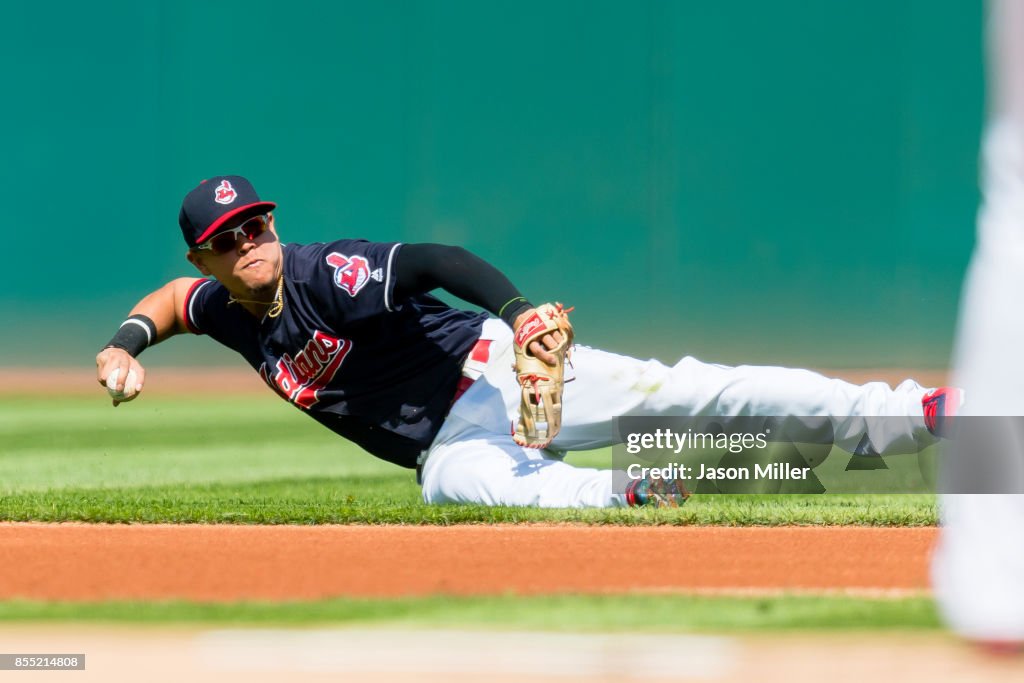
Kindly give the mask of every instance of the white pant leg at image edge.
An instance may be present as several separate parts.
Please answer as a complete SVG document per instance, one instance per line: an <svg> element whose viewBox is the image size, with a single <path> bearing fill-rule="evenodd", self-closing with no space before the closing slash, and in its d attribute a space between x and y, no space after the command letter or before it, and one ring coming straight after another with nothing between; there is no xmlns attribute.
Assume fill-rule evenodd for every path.
<svg viewBox="0 0 1024 683"><path fill-rule="evenodd" d="M942 497L942 530L932 563L932 577L937 601L944 619L959 634L973 640L992 642L1024 642L1024 543L1021 538L1024 515L1024 495L998 494L947 494Z"/></svg>
<svg viewBox="0 0 1024 683"><path fill-rule="evenodd" d="M1024 286L1024 4L1016 0L991 0L988 9L986 42L988 61L988 118L982 145L981 169L983 202L977 220L977 239L963 287L956 341L954 381L965 390L964 417L1024 416L1024 397L1018 385L1024 370L1020 354L1024 344L1024 315L1019 302ZM947 624L957 633L976 640L1024 642L1024 495L946 494L940 499L942 528L932 567L936 598ZM1009 490L1022 490L1020 469L1010 460L1003 478ZM1024 447L1006 438L1004 456L1024 460ZM970 444L960 445L954 439L951 458L972 456ZM957 481L948 482L955 492Z"/></svg>

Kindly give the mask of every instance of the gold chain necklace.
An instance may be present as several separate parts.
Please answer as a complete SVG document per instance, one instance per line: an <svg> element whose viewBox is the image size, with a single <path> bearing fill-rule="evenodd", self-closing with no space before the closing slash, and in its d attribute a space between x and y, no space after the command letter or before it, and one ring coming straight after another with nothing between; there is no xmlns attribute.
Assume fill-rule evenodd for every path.
<svg viewBox="0 0 1024 683"><path fill-rule="evenodd" d="M275 318L279 316L283 310L284 305L283 272L279 277L277 290L273 299L270 303L260 301L240 299L229 294L229 304L234 303L248 303L260 305L268 305L269 307L266 316L271 318Z"/></svg>

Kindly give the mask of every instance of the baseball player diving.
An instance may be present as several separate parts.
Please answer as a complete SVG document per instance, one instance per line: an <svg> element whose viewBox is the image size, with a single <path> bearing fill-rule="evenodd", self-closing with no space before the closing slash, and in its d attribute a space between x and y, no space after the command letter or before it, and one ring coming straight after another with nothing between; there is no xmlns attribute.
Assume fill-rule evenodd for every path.
<svg viewBox="0 0 1024 683"><path fill-rule="evenodd" d="M261 200L251 183L241 176L216 176L202 182L185 196L178 219L191 263L204 278L177 278L142 299L96 358L98 380L119 403L139 396L147 376L137 357L146 348L179 333L204 334L239 353L273 390L317 421L377 457L418 472L424 502L547 507L599 507L680 504L688 494L679 481L642 478L614 491L612 471L571 466L562 460L565 452L611 446L615 416L825 416L858 425L836 444L852 452L866 431L873 447L881 454L908 440L928 446L960 403L959 390L944 387L928 391L909 379L894 389L883 383L855 385L796 368L709 365L687 356L671 367L574 344L567 309L557 304L532 305L499 270L458 246L382 243L354 239L308 244L281 243L274 217L275 203ZM429 294L438 287L493 314L456 310ZM865 416L898 416L901 429L873 429Z"/></svg>

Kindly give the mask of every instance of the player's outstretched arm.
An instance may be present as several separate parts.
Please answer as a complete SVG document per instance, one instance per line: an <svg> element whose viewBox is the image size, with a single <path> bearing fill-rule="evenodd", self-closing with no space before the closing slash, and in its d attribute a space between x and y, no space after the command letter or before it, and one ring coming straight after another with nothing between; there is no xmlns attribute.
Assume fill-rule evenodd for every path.
<svg viewBox="0 0 1024 683"><path fill-rule="evenodd" d="M506 276L495 267L462 247L425 243L403 245L395 260L395 300L441 288L466 301L481 307L502 319L515 331L534 314L535 309ZM549 365L555 365L558 359L547 350L557 348L563 338L558 331L530 343L530 352Z"/></svg>
<svg viewBox="0 0 1024 683"><path fill-rule="evenodd" d="M180 278L170 282L145 297L133 308L112 339L96 356L97 381L110 392L115 407L121 403L135 398L141 391L145 382L145 370L136 358L145 348L186 330L184 316L184 303L190 289L197 278Z"/></svg>

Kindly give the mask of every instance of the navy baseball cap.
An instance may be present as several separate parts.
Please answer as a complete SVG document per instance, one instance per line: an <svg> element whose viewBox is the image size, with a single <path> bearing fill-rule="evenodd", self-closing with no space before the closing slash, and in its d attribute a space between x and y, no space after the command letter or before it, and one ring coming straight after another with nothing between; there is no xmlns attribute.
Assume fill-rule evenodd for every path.
<svg viewBox="0 0 1024 683"><path fill-rule="evenodd" d="M243 177L234 175L214 177L204 180L185 196L179 215L179 224L184 238L189 247L195 247L210 238L233 219L237 218L241 221L254 216L266 213L276 208L276 203L261 200L250 182Z"/></svg>

